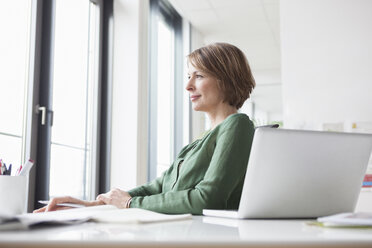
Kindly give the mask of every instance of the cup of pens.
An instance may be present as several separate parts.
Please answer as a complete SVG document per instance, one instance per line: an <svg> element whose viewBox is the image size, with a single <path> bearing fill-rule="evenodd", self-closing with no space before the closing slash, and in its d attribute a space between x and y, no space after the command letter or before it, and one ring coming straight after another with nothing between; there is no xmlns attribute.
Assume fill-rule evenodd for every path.
<svg viewBox="0 0 372 248"><path fill-rule="evenodd" d="M14 215L23 213L26 211L27 187L27 181L29 172L33 164L33 160L29 160L22 166L12 171L10 166L8 167L0 162L0 215Z"/></svg>

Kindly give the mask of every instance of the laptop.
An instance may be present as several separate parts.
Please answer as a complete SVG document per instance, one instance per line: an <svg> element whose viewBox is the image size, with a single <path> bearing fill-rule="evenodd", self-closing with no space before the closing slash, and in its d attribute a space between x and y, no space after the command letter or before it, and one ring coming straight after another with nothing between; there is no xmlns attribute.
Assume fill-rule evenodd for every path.
<svg viewBox="0 0 372 248"><path fill-rule="evenodd" d="M315 218L343 212L353 212L357 202L372 149L372 134L363 134L296 130L263 128L258 128L255 132L239 207L238 211L203 209L203 215L220 217L241 218Z"/></svg>

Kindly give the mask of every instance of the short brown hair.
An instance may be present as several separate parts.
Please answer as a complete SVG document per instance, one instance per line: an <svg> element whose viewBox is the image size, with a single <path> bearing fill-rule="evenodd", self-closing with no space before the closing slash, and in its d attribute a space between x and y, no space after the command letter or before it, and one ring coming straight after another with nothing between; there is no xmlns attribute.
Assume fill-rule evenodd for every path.
<svg viewBox="0 0 372 248"><path fill-rule="evenodd" d="M189 62L196 68L215 77L218 81L218 86L224 94L224 101L229 103L231 106L235 106L238 110L242 106L246 99L248 99L252 91L256 84L246 57L240 49L233 45L226 43L214 43L197 49L187 56Z"/></svg>

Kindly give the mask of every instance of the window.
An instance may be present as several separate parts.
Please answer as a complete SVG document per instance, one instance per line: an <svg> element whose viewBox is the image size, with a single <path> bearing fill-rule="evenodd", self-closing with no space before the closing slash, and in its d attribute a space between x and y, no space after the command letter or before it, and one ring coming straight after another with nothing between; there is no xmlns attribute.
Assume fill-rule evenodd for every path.
<svg viewBox="0 0 372 248"><path fill-rule="evenodd" d="M149 180L161 175L170 166L176 155L182 147L183 130L182 126L183 110L183 64L182 31L181 18L167 1L153 0L151 3L151 28L150 42L151 46L150 79L150 101L149 134L150 138L149 153Z"/></svg>
<svg viewBox="0 0 372 248"><path fill-rule="evenodd" d="M54 51L52 96L53 122L51 140L50 169L50 188L49 193L50 197L67 194L84 199L93 197L97 192L92 192L96 167L97 137L98 89L98 76L99 70L97 62L99 50L99 8L95 3L85 0L65 0L56 2ZM70 179L66 185L66 178Z"/></svg>
<svg viewBox="0 0 372 248"><path fill-rule="evenodd" d="M12 163L16 168L30 157L36 161L29 178L29 210L39 206L36 201L59 195L70 195L85 199L95 198L96 194L108 190L109 181L107 177L109 168L110 119L109 98L111 88L110 61L112 54L112 0L71 0L57 1L20 0L20 1L5 1L0 9L0 26L3 36L0 42L0 98L2 102L0 106L0 156L7 164Z"/></svg>
<svg viewBox="0 0 372 248"><path fill-rule="evenodd" d="M21 0L19 1L4 1L0 9L0 29L2 34L0 41L0 102L0 157L7 165L12 164L12 166L17 167L25 161L25 135L26 107L29 99L27 99L29 58L29 48L31 16L31 3L27 0Z"/></svg>

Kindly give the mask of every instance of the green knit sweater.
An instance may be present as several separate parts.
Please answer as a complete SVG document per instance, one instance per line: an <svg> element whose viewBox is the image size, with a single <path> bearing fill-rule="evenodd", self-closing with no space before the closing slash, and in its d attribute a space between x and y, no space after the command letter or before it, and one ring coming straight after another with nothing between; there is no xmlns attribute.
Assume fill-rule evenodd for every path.
<svg viewBox="0 0 372 248"><path fill-rule="evenodd" d="M254 126L247 115L243 114L233 114L228 117L214 129L207 133L200 139L188 145L181 150L176 159L167 171L164 172L162 176L142 186L137 187L127 192L133 197L130 206L132 208L141 208L163 213L174 214L188 213L197 214L202 214L202 209L237 209L239 205L242 189L250 152L254 131Z"/></svg>

